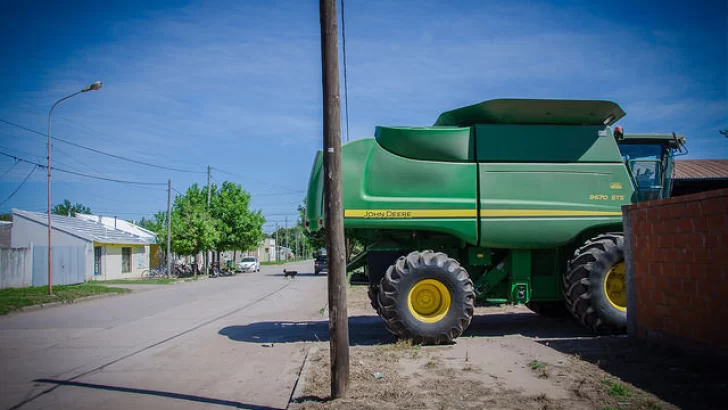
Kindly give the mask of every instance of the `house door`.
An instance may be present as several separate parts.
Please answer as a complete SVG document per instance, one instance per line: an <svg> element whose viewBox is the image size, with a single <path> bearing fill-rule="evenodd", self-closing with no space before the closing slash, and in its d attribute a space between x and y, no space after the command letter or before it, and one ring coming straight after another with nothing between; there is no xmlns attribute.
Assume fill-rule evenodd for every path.
<svg viewBox="0 0 728 410"><path fill-rule="evenodd" d="M101 274L101 263L102 247L98 246L94 247L94 276L100 276Z"/></svg>

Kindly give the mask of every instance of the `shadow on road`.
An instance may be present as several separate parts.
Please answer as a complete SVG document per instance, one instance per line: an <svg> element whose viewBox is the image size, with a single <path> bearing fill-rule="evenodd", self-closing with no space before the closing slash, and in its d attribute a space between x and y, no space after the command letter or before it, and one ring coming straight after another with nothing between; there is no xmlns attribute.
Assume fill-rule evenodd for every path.
<svg viewBox="0 0 728 410"><path fill-rule="evenodd" d="M128 393L149 395L194 402L212 404L224 406L254 410L279 410L266 406L261 406L233 401L212 398L201 396L137 388L132 388L89 383L72 381L48 379L37 379L33 382L54 384L58 386L67 386L80 387L103 390Z"/></svg>
<svg viewBox="0 0 728 410"><path fill-rule="evenodd" d="M537 341L565 354L576 355L582 360L592 363L609 373L682 409L724 409L728 398L728 378L725 373L727 363L716 361L711 362L674 351L634 342L624 336L609 336L581 339L542 340Z"/></svg>
<svg viewBox="0 0 728 410"><path fill-rule="evenodd" d="M296 275L294 279L302 276L305 277L309 277L313 276L320 277L326 277L326 273L321 273L317 275L313 274L315 273L301 272L299 271ZM279 273L269 273L263 274L266 276L273 276L284 277L284 273L282 271Z"/></svg>
<svg viewBox="0 0 728 410"><path fill-rule="evenodd" d="M236 341L252 343L261 343L265 344L328 341L329 337L328 320L320 321L286 322L279 321L271 322L257 322L246 325L224 327L217 333ZM395 342L394 338L385 328L380 318L376 316L355 316L348 318L350 345L354 346L361 345L373 345L391 343Z"/></svg>

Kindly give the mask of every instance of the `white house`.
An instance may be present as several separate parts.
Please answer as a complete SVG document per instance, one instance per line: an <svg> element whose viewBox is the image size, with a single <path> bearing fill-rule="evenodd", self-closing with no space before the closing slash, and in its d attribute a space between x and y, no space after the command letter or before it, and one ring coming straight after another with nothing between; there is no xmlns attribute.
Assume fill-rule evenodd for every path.
<svg viewBox="0 0 728 410"><path fill-rule="evenodd" d="M139 277L143 271L149 269L150 259L150 246L154 243L155 239L130 233L131 229L124 230L116 229L100 220L94 222L86 219L51 214L54 278L59 274L58 280L62 283L64 274L73 275L82 275L87 280L104 280ZM11 246L15 248L29 247L33 249L33 285L37 287L47 274L48 214L12 209L13 223L11 234ZM55 278L53 283L59 283Z"/></svg>

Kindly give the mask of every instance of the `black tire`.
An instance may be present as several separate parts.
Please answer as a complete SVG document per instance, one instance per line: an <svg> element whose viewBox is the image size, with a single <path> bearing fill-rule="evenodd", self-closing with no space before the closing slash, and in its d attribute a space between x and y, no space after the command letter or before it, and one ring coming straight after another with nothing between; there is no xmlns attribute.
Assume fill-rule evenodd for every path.
<svg viewBox="0 0 728 410"><path fill-rule="evenodd" d="M368 290L368 296L370 300L371 307L378 313L376 314L380 314L379 297L379 286L377 285L369 285Z"/></svg>
<svg viewBox="0 0 728 410"><path fill-rule="evenodd" d="M624 241L622 233L609 233L600 235L587 241L584 245L576 250L572 259L568 262L563 287L566 304L573 316L583 325L601 334L619 334L625 332L627 320L626 311L622 311L616 308L610 303L604 290L604 284L608 272L616 265L624 262Z"/></svg>
<svg viewBox="0 0 728 410"><path fill-rule="evenodd" d="M414 344L433 345L448 344L461 335L471 322L474 310L475 295L472 282L467 272L458 262L444 254L430 251L415 251L398 259L394 265L390 266L381 281L378 299L379 303L379 314L382 318L388 331L401 339L411 339ZM411 289L418 283L427 279L433 279L440 282L446 288L450 298L450 307L439 321L429 323L416 318L409 308L408 299Z"/></svg>
<svg viewBox="0 0 728 410"><path fill-rule="evenodd" d="M571 316L570 312L564 301L558 302L530 302L525 305L535 313L541 316L552 318L558 318L567 317Z"/></svg>

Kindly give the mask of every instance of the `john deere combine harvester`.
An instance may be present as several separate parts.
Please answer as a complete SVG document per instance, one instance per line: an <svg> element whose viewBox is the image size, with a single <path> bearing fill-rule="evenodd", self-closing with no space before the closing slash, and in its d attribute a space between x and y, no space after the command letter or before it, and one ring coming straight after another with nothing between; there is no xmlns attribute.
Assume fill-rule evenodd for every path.
<svg viewBox="0 0 728 410"><path fill-rule="evenodd" d="M345 227L369 246L346 267L350 271L364 266L370 283L369 298L390 332L401 338L412 338L415 343L430 344L448 343L462 334L471 322L475 299L495 303L525 304L539 314L553 314L566 307L583 325L600 332L622 332L626 324L626 298L621 205L669 196L673 154L683 146L685 139L674 134L629 134L610 127L626 114L616 103L603 101L497 99L446 112L430 127L377 127L374 138L355 140L342 146L343 199ZM309 182L305 223L310 233L319 234L325 231L321 150L316 155Z"/></svg>

